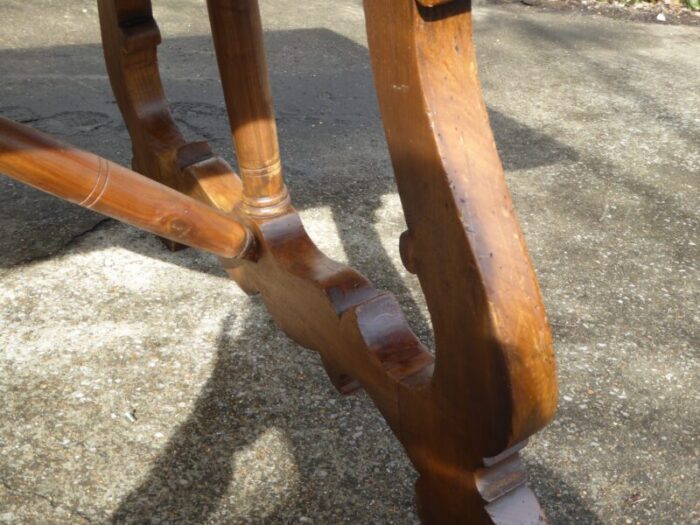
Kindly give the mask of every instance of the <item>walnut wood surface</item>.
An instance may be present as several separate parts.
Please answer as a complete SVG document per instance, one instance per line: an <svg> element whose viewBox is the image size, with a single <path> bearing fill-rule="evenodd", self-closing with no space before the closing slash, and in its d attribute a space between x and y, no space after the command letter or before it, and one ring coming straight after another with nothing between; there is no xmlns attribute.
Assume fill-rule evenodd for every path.
<svg viewBox="0 0 700 525"><path fill-rule="evenodd" d="M230 212L241 201L241 183L225 160L214 155L206 142L186 143L172 116L164 92L158 67L157 47L161 40L160 32L152 14L151 2L147 0L98 0L98 8L105 60L113 92L132 139L133 156L132 165L134 170L186 194ZM174 243L166 243L171 250L183 247Z"/></svg>
<svg viewBox="0 0 700 525"><path fill-rule="evenodd" d="M211 252L225 258L235 258L247 253L252 245L252 236L239 222L219 211L103 158L57 141L31 128L0 117L0 171L20 181L69 201L174 241Z"/></svg>
<svg viewBox="0 0 700 525"><path fill-rule="evenodd" d="M247 0L207 0L213 37L222 84L243 187L243 213L254 216L270 216L282 214L288 209L290 202L288 192L283 179L275 120L262 35L262 25L257 1Z"/></svg>
<svg viewBox="0 0 700 525"><path fill-rule="evenodd" d="M365 0L370 50L385 129L408 227L403 244L412 269L419 277L431 314L437 345L437 359L434 383L455 393L460 388L462 400L453 395L455 412L471 411L474 418L466 424L482 429L473 439L482 456L492 455L536 432L552 418L557 400L551 339L539 290L503 174L478 82L476 60L472 43L470 6L467 1L455 0L440 7L422 8L411 3L391 0ZM508 395L490 395L473 405L480 392L502 393Z"/></svg>
<svg viewBox="0 0 700 525"><path fill-rule="evenodd" d="M457 0L430 7L392 0L365 0L368 38L385 130L408 227L400 245L409 269L417 274L428 304L436 340L436 366L427 407L408 411L403 431L411 436L408 452L421 475L417 490L423 518L435 523L456 522L463 516L480 514L465 498L456 497L455 486L473 484L471 473L481 461L519 443L548 423L554 416L557 389L551 337L537 283L504 178L478 82L476 60L472 40L470 2ZM415 406L426 398L408 392L406 406ZM539 518L531 516L523 509L523 520Z"/></svg>
<svg viewBox="0 0 700 525"><path fill-rule="evenodd" d="M413 333L393 295L375 289L361 274L324 256L311 241L291 204L283 182L257 0L207 0L213 37L242 180L204 143L185 144L170 114L158 74L156 48L160 38L149 0L98 0L104 50L113 89L132 138L135 170L234 216L253 231L256 241L256 259L221 260L230 275L247 293L259 293L278 325L295 341L318 352L333 384L344 394L364 387L399 439L418 472L417 502L424 524L542 523L545 519L529 487L518 455L528 438L553 419L557 393L551 337L537 283L504 178L480 90L472 38L470 3L464 0L364 0L370 52L385 130L408 228L399 241L404 265L418 276L430 313L437 345L433 356Z"/></svg>

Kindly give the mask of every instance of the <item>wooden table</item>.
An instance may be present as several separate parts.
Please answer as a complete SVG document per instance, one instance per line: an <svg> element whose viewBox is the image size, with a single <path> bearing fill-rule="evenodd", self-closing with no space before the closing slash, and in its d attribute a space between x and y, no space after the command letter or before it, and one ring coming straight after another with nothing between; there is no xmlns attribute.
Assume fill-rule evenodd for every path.
<svg viewBox="0 0 700 525"><path fill-rule="evenodd" d="M207 0L210 20L240 175L204 142L186 143L171 114L160 81L157 58L160 34L148 0L98 0L104 52L112 87L133 144L132 170L57 141L22 125L0 118L0 170L10 176L58 196L160 235L172 250L191 245L217 254L232 279L250 294L260 294L274 320L294 341L318 352L333 384L345 395L364 387L387 421L420 475L415 489L422 522L434 524L467 523L542 523L545 519L529 487L518 454L528 438L553 419L558 395L552 343L539 288L504 178L481 93L472 38L471 4L464 0L368 0L364 2L370 52L384 126L408 229L399 238L404 266L418 277L429 308L436 346L433 353L413 334L393 294L375 289L363 275L324 256L309 239L293 206L283 178L257 0Z"/></svg>

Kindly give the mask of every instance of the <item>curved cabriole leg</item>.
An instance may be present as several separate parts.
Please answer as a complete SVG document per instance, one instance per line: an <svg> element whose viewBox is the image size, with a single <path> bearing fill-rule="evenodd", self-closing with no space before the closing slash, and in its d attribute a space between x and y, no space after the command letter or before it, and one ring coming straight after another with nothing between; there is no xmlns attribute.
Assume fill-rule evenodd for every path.
<svg viewBox="0 0 700 525"><path fill-rule="evenodd" d="M214 155L206 142L187 143L178 129L169 109L158 69L157 47L161 40L159 29L153 17L150 0L98 0L98 6L104 55L112 89L129 132L133 150L132 166L134 170L179 191L230 213L241 202L241 181L224 160ZM184 247L171 241L164 241L171 250Z"/></svg>
<svg viewBox="0 0 700 525"><path fill-rule="evenodd" d="M401 391L401 439L421 475L417 488L421 514L426 522L529 523L542 519L533 495L525 487L517 456L517 445L552 420L556 404L556 384L551 337L537 283L504 178L479 85L472 37L471 6L467 0L364 0L368 37L381 111L408 228L401 241L402 255L408 269L418 275L429 309L436 338L436 365L429 392Z"/></svg>

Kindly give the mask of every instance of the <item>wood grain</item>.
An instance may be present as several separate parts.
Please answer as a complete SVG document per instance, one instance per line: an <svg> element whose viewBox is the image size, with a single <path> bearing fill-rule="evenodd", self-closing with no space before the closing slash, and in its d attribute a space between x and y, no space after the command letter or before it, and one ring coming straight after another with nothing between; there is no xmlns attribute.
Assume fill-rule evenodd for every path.
<svg viewBox="0 0 700 525"><path fill-rule="evenodd" d="M455 0L432 8L389 0L365 0L369 44L384 126L408 227L402 243L403 257L419 278L430 312L436 340L436 368L431 383L431 400L425 410L407 410L403 432L411 435L409 453L421 474L418 489L423 516L431 522L457 522L460 516L477 514L477 507L453 497L455 487L473 485L465 474L478 468L484 457L493 456L527 438L554 418L557 390L551 337L539 289L503 175L478 82L469 1ZM420 404L413 392L406 393L406 406Z"/></svg>
<svg viewBox="0 0 700 525"><path fill-rule="evenodd" d="M232 217L108 160L57 141L33 129L0 117L0 172L48 193L174 241L205 250L225 258L237 258L250 253L253 238L249 231Z"/></svg>
<svg viewBox="0 0 700 525"><path fill-rule="evenodd" d="M288 192L283 179L276 127L262 34L262 24L257 0L207 0L214 44L240 173L243 183L243 212L252 216L274 216L286 212L290 204Z"/></svg>

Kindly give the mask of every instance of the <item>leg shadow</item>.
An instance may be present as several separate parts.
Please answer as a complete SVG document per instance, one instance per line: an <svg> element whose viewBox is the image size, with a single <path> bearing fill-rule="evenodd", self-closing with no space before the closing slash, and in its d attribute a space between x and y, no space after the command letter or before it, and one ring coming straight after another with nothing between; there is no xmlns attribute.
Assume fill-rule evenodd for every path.
<svg viewBox="0 0 700 525"><path fill-rule="evenodd" d="M320 388L318 384L306 387L309 353L299 352L295 363L293 352L279 352L279 346L265 344L271 339L279 338L276 327L267 318L260 300L252 299L243 320L232 313L223 320L212 372L187 419L177 428L155 461L146 479L127 494L108 521L115 524L169 523L196 524L209 522L218 513L225 513L225 523L281 523L280 511L288 507L289 499L296 500L301 486L294 446L290 442L288 429L295 417L304 420L308 408L300 399L298 388ZM302 378L301 386L289 377ZM259 361L264 363L264 371L260 370Z"/></svg>
<svg viewBox="0 0 700 525"><path fill-rule="evenodd" d="M371 516L383 523L415 523L413 500L413 472L401 449L365 394L344 399L333 390L315 353L301 350L284 336L269 319L261 301L253 297L243 319L231 314L223 321L212 372L187 419L177 428L154 462L145 480L127 494L109 520L112 524L298 523L301 516L308 516L315 523L342 523L353 517L354 522L364 522L363 516Z"/></svg>

